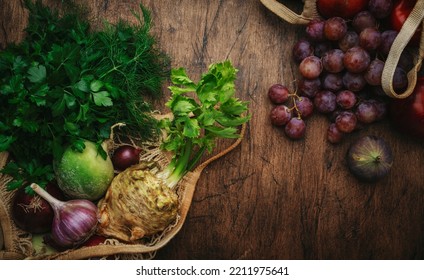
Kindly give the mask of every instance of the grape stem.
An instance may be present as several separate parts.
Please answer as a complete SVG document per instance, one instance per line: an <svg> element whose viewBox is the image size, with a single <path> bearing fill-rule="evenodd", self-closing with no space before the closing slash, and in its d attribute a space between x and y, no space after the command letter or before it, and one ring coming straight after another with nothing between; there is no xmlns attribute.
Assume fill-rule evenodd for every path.
<svg viewBox="0 0 424 280"><path fill-rule="evenodd" d="M302 97L297 94L297 88L294 92L294 93L289 94L289 97L291 97L292 105L294 105L290 108L288 109L291 111L295 110L298 116L298 119L302 119L300 110L299 110L297 106L296 101L297 100L301 101L302 99Z"/></svg>

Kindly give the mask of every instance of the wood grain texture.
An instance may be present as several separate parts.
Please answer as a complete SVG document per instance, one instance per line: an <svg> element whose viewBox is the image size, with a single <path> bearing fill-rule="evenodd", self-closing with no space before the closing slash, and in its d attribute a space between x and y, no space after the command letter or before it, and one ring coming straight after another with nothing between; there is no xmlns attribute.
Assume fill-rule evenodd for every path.
<svg viewBox="0 0 424 280"><path fill-rule="evenodd" d="M230 59L239 70L237 85L237 96L250 102L252 116L245 139L237 149L222 159L209 165L200 178L186 223L180 233L163 249L158 252L157 259L424 259L424 145L395 132L387 121L373 125L353 134L340 145L331 145L326 140L327 119L317 114L307 121L307 137L302 141L289 141L282 130L272 126L267 118L272 106L267 97L267 90L273 83L283 83L293 90L293 82L297 76L297 68L291 57L291 49L295 41L303 35L303 28L283 22L261 5L260 1L250 0L181 0L177 1L145 0L141 2L152 11L154 24L153 31L161 48L169 54L175 67L186 67L189 74L197 79L210 63ZM392 171L388 177L375 184L361 184L348 172L344 158L349 145L358 137L371 134L383 136L393 148L395 159ZM22 30L26 23L26 14L21 0L0 0L0 46L20 40L24 34ZM131 9L138 9L137 1L96 0L88 2L94 23L100 24L104 19L114 21L120 18L132 21ZM302 2L293 0L286 2L295 9L301 10Z"/></svg>

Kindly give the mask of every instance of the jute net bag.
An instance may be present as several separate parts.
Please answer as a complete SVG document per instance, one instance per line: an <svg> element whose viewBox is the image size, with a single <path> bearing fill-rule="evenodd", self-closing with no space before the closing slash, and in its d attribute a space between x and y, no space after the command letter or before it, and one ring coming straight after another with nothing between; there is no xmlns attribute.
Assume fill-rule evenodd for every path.
<svg viewBox="0 0 424 280"><path fill-rule="evenodd" d="M412 94L417 81L417 75L421 68L422 62L424 58L424 0L418 0L414 8L402 27L395 40L390 50L390 52L386 60L382 75L382 87L387 96L394 98L405 98ZM304 5L302 13L298 14L289 9L286 5L275 0L260 0L264 6L282 19L292 24L306 24L312 20L320 18L320 16L317 10L316 0L304 0ZM407 73L408 81L408 86L404 92L398 94L393 88L393 83L392 83L395 71L401 55L407 46L413 35L421 25L421 37L419 45L414 54L414 67Z"/></svg>
<svg viewBox="0 0 424 280"><path fill-rule="evenodd" d="M12 179L8 176L0 176L0 259L65 259L69 260L80 259L100 258L125 259L151 259L155 257L157 251L168 243L181 229L186 219L198 181L203 170L212 162L224 156L238 146L241 142L244 135L246 124L243 124L240 129L240 137L220 151L206 159L201 163L192 171L186 174L176 187L179 203L177 219L161 232L153 236L136 241L132 243L125 243L113 238L107 239L104 243L99 245L68 250L52 254L35 254L32 246L31 235L19 229L13 222L11 215L11 208L14 192L7 191L5 185ZM154 143L150 142L136 143L142 150L140 158L143 161L154 161L163 167L169 163L169 157L166 153L158 152L160 141ZM119 135L111 133L112 147L111 152L115 148L125 144L133 145L136 140L126 137L123 141ZM9 154L6 151L0 154L0 169L7 163Z"/></svg>
<svg viewBox="0 0 424 280"><path fill-rule="evenodd" d="M304 0L304 5L302 13L298 14L293 11L285 5L275 0L261 0L262 4L278 16L289 23L294 24L305 24L309 23L313 19L320 18L316 5L316 0Z"/></svg>

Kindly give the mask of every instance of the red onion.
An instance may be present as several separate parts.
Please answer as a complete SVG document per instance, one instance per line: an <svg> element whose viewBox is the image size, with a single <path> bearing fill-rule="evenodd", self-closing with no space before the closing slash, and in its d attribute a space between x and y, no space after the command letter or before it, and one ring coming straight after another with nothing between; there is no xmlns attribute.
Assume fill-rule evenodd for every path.
<svg viewBox="0 0 424 280"><path fill-rule="evenodd" d="M31 184L31 188L39 195L47 201L52 206L54 213L54 217L52 225L52 239L60 246L68 248L77 246L84 242L94 234L98 222L97 213L97 206L91 201L84 199L76 199L68 201L61 201L55 198L39 186L36 184Z"/></svg>
<svg viewBox="0 0 424 280"><path fill-rule="evenodd" d="M86 247L96 246L102 244L106 241L106 237L100 235L94 234L81 245L84 246L88 246Z"/></svg>
<svg viewBox="0 0 424 280"><path fill-rule="evenodd" d="M139 157L141 150L142 149L138 148L128 145L125 145L118 147L114 152L112 156L112 161L113 165L117 170L122 171L129 167L138 163L139 161Z"/></svg>
<svg viewBox="0 0 424 280"><path fill-rule="evenodd" d="M20 228L31 233L44 233L50 231L54 215L53 209L46 200L35 194L30 194L26 193L25 188L19 188L15 194L12 205L11 210L12 217L16 225ZM51 182L45 188L48 193L58 199L64 199L65 197L61 190L60 190L56 184Z"/></svg>

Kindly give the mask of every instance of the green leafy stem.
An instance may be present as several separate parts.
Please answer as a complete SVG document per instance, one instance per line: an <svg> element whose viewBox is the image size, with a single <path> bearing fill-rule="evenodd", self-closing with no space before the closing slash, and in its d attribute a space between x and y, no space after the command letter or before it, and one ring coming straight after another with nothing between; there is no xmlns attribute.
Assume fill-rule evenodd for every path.
<svg viewBox="0 0 424 280"><path fill-rule="evenodd" d="M162 144L162 148L173 153L173 158L163 173L167 179L168 185L173 188L186 172L192 169L206 151L211 152L215 147L217 138L227 138L232 139L240 137L238 130L239 126L249 121L251 117L247 112L248 108L248 103L235 97L235 81L238 70L228 60L210 65L207 73L203 74L198 84L194 82L188 77L184 68L172 69L171 74L171 80L172 84L169 88L172 94L170 99L165 105L171 109L174 118L161 120L160 126L166 131L167 137Z"/></svg>

